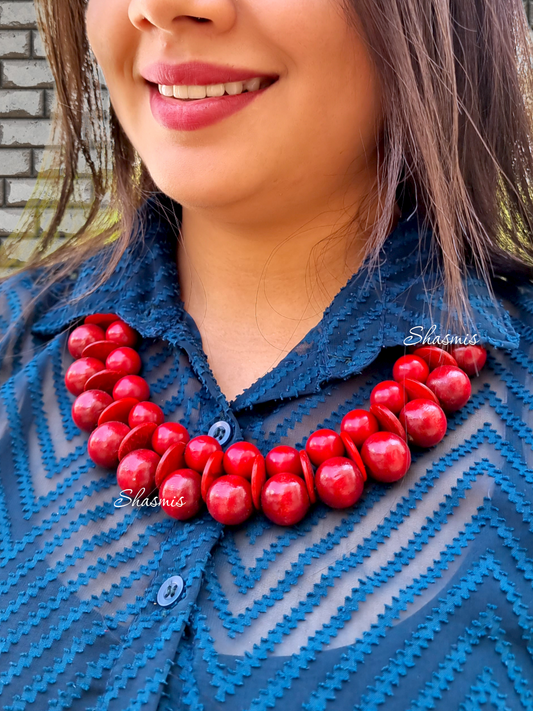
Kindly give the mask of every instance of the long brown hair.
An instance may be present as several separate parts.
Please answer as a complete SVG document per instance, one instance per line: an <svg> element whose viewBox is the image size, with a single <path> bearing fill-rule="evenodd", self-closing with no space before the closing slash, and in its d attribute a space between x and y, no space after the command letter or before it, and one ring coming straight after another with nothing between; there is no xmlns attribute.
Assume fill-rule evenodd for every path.
<svg viewBox="0 0 533 711"><path fill-rule="evenodd" d="M385 115L380 151L379 193L381 204L366 253L375 254L388 235L392 211L399 194L415 205L434 232L441 253L445 288L451 312L461 315L468 310L462 281L466 266L474 266L489 284L491 274L513 271L533 276L533 80L532 41L521 0L342 0L349 19L362 31L372 53L380 77ZM85 30L85 0L36 0L38 19L58 91L54 143L59 146L55 168L56 195L48 194L53 203L52 217L23 269L45 267L47 283L70 274L81 262L111 242L112 258L107 260L101 275L102 282L111 272L134 236L139 206L156 189L110 107L109 121L105 120L97 65L90 49ZM89 170L94 191L82 226L50 255L49 251L74 194L81 157ZM22 237L34 231L37 208ZM6 254L16 242L15 237L6 240ZM50 204L40 200L40 213ZM102 209L110 194L110 205Z"/></svg>

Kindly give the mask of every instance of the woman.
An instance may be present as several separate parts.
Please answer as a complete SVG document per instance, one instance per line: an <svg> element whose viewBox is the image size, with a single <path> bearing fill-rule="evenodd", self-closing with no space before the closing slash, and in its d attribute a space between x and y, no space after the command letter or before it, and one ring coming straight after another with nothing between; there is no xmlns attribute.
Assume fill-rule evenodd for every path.
<svg viewBox="0 0 533 711"><path fill-rule="evenodd" d="M532 201L532 77L530 40L520 0L360 0L356 2L224 0L38 0L41 23L57 85L61 152L56 212L26 268L2 284L3 343L0 451L2 550L3 708L147 709L388 708L533 708L531 487ZM94 313L112 313L140 333L143 374L167 420L183 424L192 436L213 433L224 448L245 439L265 454L280 443L302 450L315 429L339 430L346 413L368 407L370 394L412 343L444 343L446 334L486 346L489 358L464 409L448 416L448 433L434 448L411 448L412 467L397 484L369 483L357 504L340 510L318 503L297 525L281 527L258 513L239 526L223 526L205 510L183 522L156 507L134 506L122 497L113 471L95 465L87 453L87 435L74 425L64 377L73 360L66 347L71 329ZM81 230L51 256L46 254L72 197L80 157L91 172L94 195ZM97 62L109 88L111 140L101 113Z"/></svg>

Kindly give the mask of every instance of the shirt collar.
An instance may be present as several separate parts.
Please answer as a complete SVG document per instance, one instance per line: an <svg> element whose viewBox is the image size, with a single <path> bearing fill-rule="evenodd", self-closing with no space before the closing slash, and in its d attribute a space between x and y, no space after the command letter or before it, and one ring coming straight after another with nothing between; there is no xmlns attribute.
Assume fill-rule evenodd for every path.
<svg viewBox="0 0 533 711"><path fill-rule="evenodd" d="M381 251L378 266L370 270L368 260L338 293L324 313L320 323L270 372L233 401L236 409L278 397L284 398L317 391L332 378L346 378L361 371L377 357L382 348L403 345L413 328L422 336L435 325L434 335L444 336L439 327L446 308L436 257L431 258L431 233L422 227L418 216L416 212L401 219L386 241ZM58 333L81 317L98 312L115 312L147 338L161 338L186 348L189 354L208 369L196 323L184 309L180 296L176 261L177 233L167 218L169 209L176 215L177 205L159 195L150 199L143 208L144 232L125 252L111 277L102 286L85 296L105 263L105 252L90 259L81 267L65 297L33 324L33 332L42 335ZM520 338L513 328L509 314L500 302L494 303L485 282L470 274L466 280L473 318L466 332L478 335L480 342L503 348L516 348Z"/></svg>

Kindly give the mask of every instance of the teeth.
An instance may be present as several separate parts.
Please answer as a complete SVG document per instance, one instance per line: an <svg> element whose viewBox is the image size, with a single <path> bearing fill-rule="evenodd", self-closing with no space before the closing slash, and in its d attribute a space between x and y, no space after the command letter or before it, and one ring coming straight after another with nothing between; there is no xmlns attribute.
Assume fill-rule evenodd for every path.
<svg viewBox="0 0 533 711"><path fill-rule="evenodd" d="M223 84L219 84L203 86L197 85L191 85L187 86L181 85L170 86L166 85L159 85L159 92L164 96L184 100L186 99L193 100L203 99L207 97L220 97L225 94L234 96L242 93L245 91L250 92L260 90L262 78L258 77L249 80L238 82L230 82Z"/></svg>

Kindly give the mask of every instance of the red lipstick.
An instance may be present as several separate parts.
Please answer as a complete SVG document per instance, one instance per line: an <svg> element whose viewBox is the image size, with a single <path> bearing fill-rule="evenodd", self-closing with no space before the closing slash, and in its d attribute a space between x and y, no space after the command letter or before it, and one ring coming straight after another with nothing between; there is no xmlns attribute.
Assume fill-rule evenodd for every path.
<svg viewBox="0 0 533 711"><path fill-rule="evenodd" d="M196 62L190 62L177 65L155 63L143 69L141 74L146 81L150 83L150 104L153 116L158 123L166 128L181 131L191 131L210 126L230 116L244 108L265 92L278 76L260 71ZM255 78L261 78L263 87L257 90L231 95L225 94L221 96L190 100L163 96L159 91L159 85L168 86L205 86L247 81Z"/></svg>

